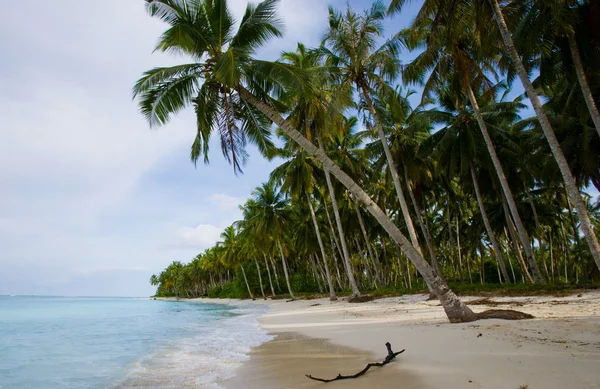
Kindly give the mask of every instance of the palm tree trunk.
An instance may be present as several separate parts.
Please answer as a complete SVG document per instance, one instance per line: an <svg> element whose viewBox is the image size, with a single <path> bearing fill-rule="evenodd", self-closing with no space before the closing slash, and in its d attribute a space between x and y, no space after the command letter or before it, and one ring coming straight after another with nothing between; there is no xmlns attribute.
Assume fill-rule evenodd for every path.
<svg viewBox="0 0 600 389"><path fill-rule="evenodd" d="M270 271L267 259L266 254L263 253L265 264L265 266L267 270L270 286L272 292L272 296L276 296L275 289L274 289Z"/></svg>
<svg viewBox="0 0 600 389"><path fill-rule="evenodd" d="M591 117L599 136L600 136L600 114L596 105L589 85L584 71L575 37L571 35L568 40L574 66L580 87Z"/></svg>
<svg viewBox="0 0 600 389"><path fill-rule="evenodd" d="M242 265L241 264L239 265L242 271L243 276L245 283L247 287L247 289L251 299L254 300L256 300L255 299L251 291L246 275L245 271Z"/></svg>
<svg viewBox="0 0 600 389"><path fill-rule="evenodd" d="M272 257L270 257L271 266L272 266L275 277L277 288L278 286L278 290L282 290L281 289L279 281L277 269L274 261Z"/></svg>
<svg viewBox="0 0 600 389"><path fill-rule="evenodd" d="M510 283L510 280L502 254L501 250L495 235L493 231L484 205L475 171L472 164L470 168L473 182L478 203L487 233L493 248L495 256L505 282Z"/></svg>
<svg viewBox="0 0 600 389"><path fill-rule="evenodd" d="M361 202L386 231L395 242L400 246L407 257L415 266L426 282L436 293L443 307L450 322L468 322L477 320L477 316L456 295L424 259L421 254L407 239L400 230L386 214L354 180L344 172L325 154L323 150L318 148L298 131L288 122L282 118L276 110L243 88L239 88L240 96L249 102L281 128L283 132L309 154L315 156L331 174L335 176L359 202Z"/></svg>
<svg viewBox="0 0 600 389"><path fill-rule="evenodd" d="M405 197L403 193L399 179L399 175L390 149L388 143L379 115L376 110L371 99L367 86L364 84L359 85L362 90L364 98L373 116L380 140L385 153L389 170L393 181L400 205L403 216L409 235L412 244L416 250L422 253L412 219L408 207Z"/></svg>
<svg viewBox="0 0 600 389"><path fill-rule="evenodd" d="M368 238L368 236L362 215L361 214L359 206L356 201L354 203L357 216L363 237L364 238L368 253L374 268L377 280L380 285L383 285L384 283L383 277L381 272L381 268L374 254L373 249Z"/></svg>
<svg viewBox="0 0 600 389"><path fill-rule="evenodd" d="M513 66L515 66L526 92L531 102L554 157L557 162L560 171L566 186L569 196L573 202L577 211L580 221L582 231L590 248L590 251L598 268L600 269L600 245L594 232L589 213L580 193L573 175L559 143L532 84L528 77L528 74L520 59L507 26L504 20L499 4L497 0L489 0L494 12L494 16L499 27L506 49L510 54Z"/></svg>
<svg viewBox="0 0 600 389"><path fill-rule="evenodd" d="M462 260L461 245L460 238L459 221L458 216L459 215L455 216L456 236L458 254L459 266L459 273L461 282L464 281L463 275Z"/></svg>
<svg viewBox="0 0 600 389"><path fill-rule="evenodd" d="M517 234L508 210L504 197L502 197L502 203L507 227L510 234L511 239L509 239L512 243L516 258L521 268L524 279L526 278L527 282L534 283L534 281L529 272L527 266L524 261L522 257L521 251L517 243L518 239Z"/></svg>
<svg viewBox="0 0 600 389"><path fill-rule="evenodd" d="M342 277L339 270L338 261L338 253L340 257L344 257L340 249L340 245L335 235L335 229L332 222L331 217L329 213L327 204L324 199L323 206L324 204L323 210L324 209L330 230L329 234L332 253L335 263L334 261L337 277L337 282L340 290L344 290L344 287L342 285Z"/></svg>
<svg viewBox="0 0 600 389"><path fill-rule="evenodd" d="M333 284L329 270L329 267L327 262L325 250L320 231L318 223L310 196L307 192L306 194L306 198L309 206L314 227L317 239L320 249L323 263L325 270L327 281L329 287L330 297L330 301L334 301L337 300Z"/></svg>
<svg viewBox="0 0 600 389"><path fill-rule="evenodd" d="M343 259L351 288L353 297L360 297L360 292L356 283L350 261L350 256L345 237L337 203L333 186L328 169L325 167L325 176L331 200L334 213L334 218L336 222L341 246L343 254ZM321 151L323 151L323 146L320 144Z"/></svg>
<svg viewBox="0 0 600 389"><path fill-rule="evenodd" d="M260 268L258 262L256 258L254 258L255 265L256 265L259 282L260 287L262 296L265 301L267 299L265 294L264 292L261 274Z"/></svg>
<svg viewBox="0 0 600 389"><path fill-rule="evenodd" d="M367 279L367 284L371 287L376 287L376 283L374 279L372 279L371 274L368 257L368 253L361 247L359 239L355 235L355 242L357 246L357 249L362 260L365 268L365 275Z"/></svg>
<svg viewBox="0 0 600 389"><path fill-rule="evenodd" d="M443 273L436 255L433 242L431 236L427 227L425 223L423 222L422 213L414 195L408 175L406 165L404 165L404 169L405 181L408 191L410 197L413 204L414 209L417 216L417 221L424 235L427 246L429 253L431 263L434 268L441 278L443 278Z"/></svg>
<svg viewBox="0 0 600 389"><path fill-rule="evenodd" d="M295 300L295 297L292 290L290 282L289 277L286 260L285 257L280 240L278 238L277 242L279 249L282 261L283 269L288 289L291 298Z"/></svg>
<svg viewBox="0 0 600 389"><path fill-rule="evenodd" d="M314 258L313 257L311 253L309 256L309 260L310 260L313 273L313 276L317 285L320 294L321 293L323 292L319 276L317 268L315 264Z"/></svg>
<svg viewBox="0 0 600 389"><path fill-rule="evenodd" d="M524 249L529 266L533 274L533 277L536 283L544 283L543 278L536 261L527 230L525 229L509 185L505 175L500 161L497 155L492 141L488 131L487 126L480 111L478 103L471 86L467 85L467 92L479 126L484 139L485 144L492 161L494 168L499 179L504 195L506 199L519 236L520 242Z"/></svg>

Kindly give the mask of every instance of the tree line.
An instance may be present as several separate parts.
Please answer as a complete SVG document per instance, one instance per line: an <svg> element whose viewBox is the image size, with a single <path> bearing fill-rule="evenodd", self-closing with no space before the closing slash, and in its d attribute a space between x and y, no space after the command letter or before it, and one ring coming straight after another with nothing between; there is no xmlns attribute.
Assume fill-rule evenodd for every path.
<svg viewBox="0 0 600 389"><path fill-rule="evenodd" d="M450 321L472 321L476 317L449 287L450 283L532 283L597 281L600 267L600 248L596 234L600 224L600 199L595 201L584 191L591 186L600 189L600 118L596 104L600 88L600 3L596 0L452 0L446 1L424 0L410 27L384 35L383 24L388 16L403 12L406 0L375 1L366 11L329 9L328 29L319 47L310 48L298 43L295 51L284 52L276 62L257 59L254 52L272 38L282 36L282 23L276 14L277 0L249 4L237 27L226 0L146 0L148 13L169 25L155 48L192 58L190 63L147 71L133 88L141 110L151 126L165 125L178 111L192 105L196 113L196 133L191 150L191 160L208 162L210 136L219 136L222 152L238 175L248 159L246 145L254 144L264 157L283 161L242 207L243 219L224 230L221 241L186 265L176 261L151 281L159 295L274 295L327 290L332 300L343 290L356 297L365 291L392 286L407 289L425 287L440 300ZM412 86L422 90L420 104L411 106ZM414 60L401 64L400 53L413 52ZM513 88L519 81L525 93L514 98ZM522 118L529 102L536 116Z"/></svg>

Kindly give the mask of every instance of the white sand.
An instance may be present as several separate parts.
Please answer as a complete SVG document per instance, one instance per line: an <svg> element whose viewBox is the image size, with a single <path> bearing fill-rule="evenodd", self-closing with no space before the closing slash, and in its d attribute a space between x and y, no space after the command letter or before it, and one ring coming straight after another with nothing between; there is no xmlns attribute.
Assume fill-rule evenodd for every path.
<svg viewBox="0 0 600 389"><path fill-rule="evenodd" d="M449 324L438 301L426 301L426 296L418 295L389 298L358 304L351 304L345 301L331 302L326 299L288 302L277 300L267 302L272 308L271 312L260 319L261 325L272 333L295 332L308 337L328 339L333 343L368 352L382 360L386 353L384 343L389 341L395 350L406 349L397 361L383 368L407 372L419 379L408 382L390 382L391 387L409 388L457 388L515 389L527 385L528 389L543 388L600 388L600 292L586 292L580 297L493 297L493 301L515 303L493 307L477 305L471 307L476 313L491 308L519 310L534 315L537 319L520 321L486 320L463 324ZM374 371L360 379L365 387L369 387L369 374L378 374ZM481 298L463 297L466 302ZM226 300L211 300L222 304ZM266 302L258 300L252 303L261 304Z"/></svg>

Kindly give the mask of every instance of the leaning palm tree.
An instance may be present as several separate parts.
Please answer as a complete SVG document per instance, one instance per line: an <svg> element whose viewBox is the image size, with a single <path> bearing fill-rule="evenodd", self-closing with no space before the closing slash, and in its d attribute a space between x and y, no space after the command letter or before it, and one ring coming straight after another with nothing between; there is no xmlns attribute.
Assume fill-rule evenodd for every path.
<svg viewBox="0 0 600 389"><path fill-rule="evenodd" d="M504 18L502 10L497 0L488 0L499 29L505 48L509 55L512 63L516 70L528 97L532 104L539 121L545 137L549 145L551 151L557 163L570 198L574 203L580 222L582 231L585 237L592 255L598 268L600 268L600 244L595 234L589 213L587 207L577 186L576 181L569 167L568 161L561 149L560 144L553 129L550 121L543 108L542 104L530 79L527 71L516 49L509 29Z"/></svg>
<svg viewBox="0 0 600 389"><path fill-rule="evenodd" d="M192 149L192 160L196 160L202 155L207 162L208 154L208 140L213 131L219 132L224 153L237 171L241 168L245 154L243 150L248 140L256 143L261 150L267 151L270 147L267 128L263 125L269 120L278 125L285 134L303 149L322 163L374 217L401 248L439 298L450 321L472 321L477 317L448 287L445 281L439 278L420 253L407 239L387 215L353 179L344 172L321 150L283 118L280 112L283 108L269 93L289 88L305 94L316 88L306 76L307 72L279 62L260 61L253 58L254 51L269 39L281 35L280 23L275 11L278 0L266 0L256 5L248 5L238 30L234 32L234 21L228 9L226 0L147 0L147 9L151 15L167 23L169 27L161 37L157 46L158 50L180 53L192 58L193 63L147 71L134 87L134 96L140 98L140 109L152 126L163 125L175 114L187 106L194 105L197 116L197 133Z"/></svg>
<svg viewBox="0 0 600 389"><path fill-rule="evenodd" d="M574 204L581 224L581 228L597 266L600 268L600 245L594 231L589 213L559 142L549 119L544 110L542 103L530 78L527 70L517 50L502 9L498 0L452 0L441 2L437 0L425 0L414 23L417 24L424 18L440 13L460 15L467 15L475 9L475 17L470 20L471 27L476 27L479 41L486 42L492 46L497 46L497 41L502 41L506 53L519 78L532 105L552 154L556 161L567 191L571 200ZM409 0L392 0L388 12L392 13L400 12ZM498 29L490 28L488 21L493 18L496 22ZM513 4L509 2L509 10ZM462 18L464 23L468 18Z"/></svg>
<svg viewBox="0 0 600 389"><path fill-rule="evenodd" d="M416 82L424 79L426 74L430 73L424 84L424 98L430 97L440 85L448 83L453 86L456 100L460 101L464 96L472 107L475 118L483 137L485 147L489 154L507 202L536 283L542 283L543 279L537 265L528 232L525 228L511 189L491 136L489 126L481 112L479 100L489 100L495 96L495 89L487 74L494 74L495 70L490 59L493 53L482 54L486 52L477 41L474 29L470 27L469 22L474 16L471 9L458 11L442 8L442 12L421 18L418 25L400 32L403 41L409 49L425 46L425 50L404 69L405 80Z"/></svg>
<svg viewBox="0 0 600 389"><path fill-rule="evenodd" d="M393 182L404 219L412 244L420 253L421 251L416 232L401 185L397 167L392 155L380 113L376 109L372 96L377 91L390 89L388 82L392 81L398 76L400 68L395 41L387 41L378 48L377 41L383 34L383 28L382 23L385 17L385 8L381 0L376 0L365 14L359 17L349 6L344 14L329 8L329 29L324 41L325 46L323 49L328 58L328 62L340 68L341 78L345 83L355 86L357 92L362 96L373 119L377 133L385 154L388 168Z"/></svg>

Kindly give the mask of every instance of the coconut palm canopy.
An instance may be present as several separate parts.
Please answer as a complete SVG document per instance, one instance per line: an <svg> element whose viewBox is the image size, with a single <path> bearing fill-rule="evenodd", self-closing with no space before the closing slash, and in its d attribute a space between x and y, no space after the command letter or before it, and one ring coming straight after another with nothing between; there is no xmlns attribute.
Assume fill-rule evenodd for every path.
<svg viewBox="0 0 600 389"><path fill-rule="evenodd" d="M282 24L277 15L278 0L249 4L241 20L235 22L226 0L147 0L147 12L167 25L155 49L186 55L190 63L146 71L134 87L134 97L151 127L166 125L171 117L187 107L196 111L196 135L191 148L191 159L209 161L209 138L219 136L224 157L239 174L248 158L246 146L253 143L266 158L280 157L281 163L242 208L244 218L223 232L223 241L186 264L175 262L150 280L158 295L242 297L270 294L328 293L333 301L339 293L359 294L379 290L427 290L440 299L450 321L474 321L475 316L452 291L453 284L511 285L521 283L562 283L600 280L599 201L585 194L590 184L600 188L600 123L598 119L600 35L590 23L589 14L600 15L598 1L520 0L508 3L490 0L423 1L411 28L385 32L382 25L387 15L402 12L407 1L374 1L367 10L330 8L328 28L318 48L293 41L277 62L256 58L257 49L282 35ZM410 105L411 87L422 92L421 105ZM536 116L526 117L525 102L531 102ZM509 99L509 92L522 87L525 95ZM399 55L410 52L413 60L402 64ZM546 15L557 21L548 25Z"/></svg>

